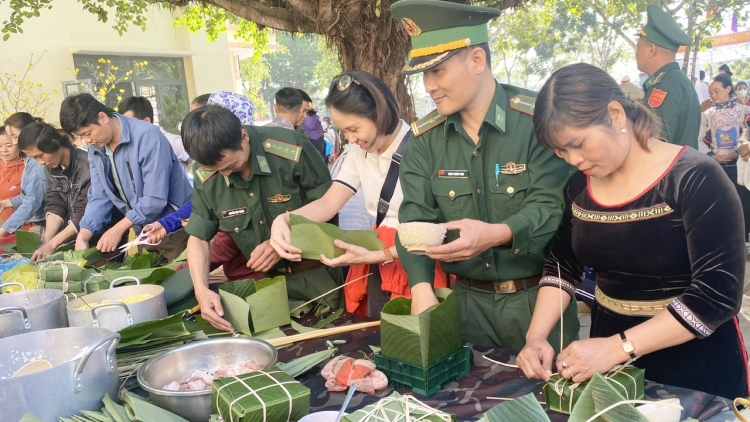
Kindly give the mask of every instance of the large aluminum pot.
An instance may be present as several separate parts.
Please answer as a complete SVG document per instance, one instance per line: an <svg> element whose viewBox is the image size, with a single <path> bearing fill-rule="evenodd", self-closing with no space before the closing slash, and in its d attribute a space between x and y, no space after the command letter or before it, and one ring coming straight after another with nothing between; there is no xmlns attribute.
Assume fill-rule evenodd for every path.
<svg viewBox="0 0 750 422"><path fill-rule="evenodd" d="M26 411L45 422L57 422L59 417L68 417L72 414L78 414L80 410L99 410L102 406L101 401L106 393L116 400L119 386L115 349L121 336L104 328L62 328L24 334L10 338L0 339L0 422L18 422ZM28 362L41 359L49 361L53 368L22 376L12 377L15 372Z"/></svg>
<svg viewBox="0 0 750 422"><path fill-rule="evenodd" d="M67 313L69 321L71 327L77 326L88 327L101 327L114 331L118 331L133 324L160 319L167 317L167 308L164 296L164 288L157 285L140 285L140 280L135 277L127 276L112 280L109 290L103 290L74 299L67 304ZM141 294L149 294L150 298L131 304L126 304L119 301ZM116 284L126 280L134 280L137 285L114 288ZM106 303L100 303L106 300L113 301Z"/></svg>
<svg viewBox="0 0 750 422"><path fill-rule="evenodd" d="M211 388L197 391L172 391L161 388L170 383L188 377L194 370L210 370L222 366L232 365L251 359L262 369L272 366L277 361L277 351L275 347L262 340L238 337L236 338L220 338L197 341L159 354L148 360L138 371L137 379L141 387L148 392L154 404L194 422L206 422L212 413L211 406Z"/></svg>
<svg viewBox="0 0 750 422"><path fill-rule="evenodd" d="M68 319L65 307L65 299L62 291L51 289L29 290L20 283L13 282L0 284L0 288L11 285L17 285L22 287L22 291L0 295L0 338L31 332L64 327L68 327Z"/></svg>

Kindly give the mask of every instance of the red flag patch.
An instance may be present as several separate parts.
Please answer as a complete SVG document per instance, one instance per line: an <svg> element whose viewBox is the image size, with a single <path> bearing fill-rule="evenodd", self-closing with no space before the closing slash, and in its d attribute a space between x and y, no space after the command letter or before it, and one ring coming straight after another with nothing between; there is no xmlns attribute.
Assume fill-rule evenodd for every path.
<svg viewBox="0 0 750 422"><path fill-rule="evenodd" d="M667 95L667 92L656 88L651 92L647 102L650 107L655 108L661 106L663 102Z"/></svg>

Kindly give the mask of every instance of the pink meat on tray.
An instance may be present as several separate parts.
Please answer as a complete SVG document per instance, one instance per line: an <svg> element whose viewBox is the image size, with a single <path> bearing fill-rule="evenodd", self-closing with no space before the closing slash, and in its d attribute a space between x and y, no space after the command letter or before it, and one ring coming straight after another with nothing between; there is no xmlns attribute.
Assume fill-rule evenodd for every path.
<svg viewBox="0 0 750 422"><path fill-rule="evenodd" d="M230 366L221 366L208 370L195 370L186 378L171 382L162 388L170 391L196 391L210 389L215 378L220 378L240 375L256 371L260 369L258 365L253 361L249 360L244 361Z"/></svg>

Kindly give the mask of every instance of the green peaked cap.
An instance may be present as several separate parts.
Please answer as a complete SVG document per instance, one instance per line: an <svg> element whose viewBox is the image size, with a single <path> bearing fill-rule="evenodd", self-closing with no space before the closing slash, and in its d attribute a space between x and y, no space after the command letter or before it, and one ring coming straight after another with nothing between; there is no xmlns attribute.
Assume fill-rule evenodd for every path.
<svg viewBox="0 0 750 422"><path fill-rule="evenodd" d="M410 74L424 71L442 62L463 48L489 42L488 22L500 15L500 10L460 4L442 0L400 0L390 6L391 15L406 29L411 39L412 46L409 59L406 65L403 69L403 73Z"/></svg>
<svg viewBox="0 0 750 422"><path fill-rule="evenodd" d="M647 23L641 30L639 34L655 44L659 46L673 51L677 51L681 45L688 45L692 42L690 37L669 14L659 7L654 5L649 5L647 9L648 18Z"/></svg>

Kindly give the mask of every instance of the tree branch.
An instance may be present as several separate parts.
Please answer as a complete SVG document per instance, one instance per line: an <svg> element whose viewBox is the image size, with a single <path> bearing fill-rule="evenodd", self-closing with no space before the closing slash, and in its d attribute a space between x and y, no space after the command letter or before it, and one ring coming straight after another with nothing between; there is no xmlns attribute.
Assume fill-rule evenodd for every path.
<svg viewBox="0 0 750 422"><path fill-rule="evenodd" d="M248 20L260 25L288 32L311 33L318 33L315 26L310 21L298 20L293 18L292 10L285 8L270 6L259 1L255 0L208 0L207 3L213 4ZM184 5L185 0L166 0L170 3L178 5ZM307 3L304 0L299 3Z"/></svg>
<svg viewBox="0 0 750 422"><path fill-rule="evenodd" d="M599 5L592 3L592 6L595 11L602 19L604 24L611 28L627 42L632 48L636 49L636 43L632 41L632 39L622 30L620 26L616 25L608 19L607 19L605 11L601 9Z"/></svg>
<svg viewBox="0 0 750 422"><path fill-rule="evenodd" d="M501 10L505 10L511 8L516 7L522 4L524 0L501 0L487 6L487 7L496 9Z"/></svg>

